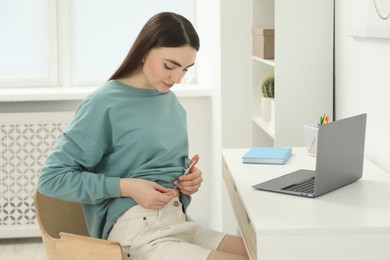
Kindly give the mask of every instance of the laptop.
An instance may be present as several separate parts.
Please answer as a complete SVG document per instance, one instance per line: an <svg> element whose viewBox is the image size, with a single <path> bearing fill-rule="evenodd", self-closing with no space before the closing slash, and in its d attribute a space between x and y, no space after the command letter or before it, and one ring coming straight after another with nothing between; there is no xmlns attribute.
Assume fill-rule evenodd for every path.
<svg viewBox="0 0 390 260"><path fill-rule="evenodd" d="M362 177L363 172L364 150L367 114L359 115L339 120L326 124L320 126L318 133L318 140L316 164L316 170L301 169L282 176L253 186L254 189L276 192L312 198L320 196L356 181Z"/></svg>

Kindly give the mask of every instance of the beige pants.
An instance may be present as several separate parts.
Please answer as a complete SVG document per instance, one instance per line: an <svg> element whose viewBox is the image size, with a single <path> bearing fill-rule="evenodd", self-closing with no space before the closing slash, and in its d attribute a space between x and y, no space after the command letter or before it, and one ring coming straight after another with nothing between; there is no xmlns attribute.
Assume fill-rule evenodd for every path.
<svg viewBox="0 0 390 260"><path fill-rule="evenodd" d="M182 211L182 205L177 196L160 210L146 209L138 205L131 208L122 215L114 225L107 239L121 243L125 255L125 259L138 260L173 260L177 259L196 260L206 260L211 251L219 246L225 234L198 226L193 222L187 220L186 216Z"/></svg>

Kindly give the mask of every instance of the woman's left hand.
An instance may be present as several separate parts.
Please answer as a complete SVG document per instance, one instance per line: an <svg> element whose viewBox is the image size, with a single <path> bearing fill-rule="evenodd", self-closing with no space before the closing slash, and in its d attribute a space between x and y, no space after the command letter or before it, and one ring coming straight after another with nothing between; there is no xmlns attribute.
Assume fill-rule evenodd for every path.
<svg viewBox="0 0 390 260"><path fill-rule="evenodd" d="M189 174L180 176L179 178L180 182L177 179L174 183L178 188L180 192L186 195L190 195L195 193L198 191L203 180L202 173L202 171L195 166L193 166L190 170ZM197 160L196 161L195 165L199 159L199 155L195 155L193 159L191 160L189 164L191 164L193 160Z"/></svg>

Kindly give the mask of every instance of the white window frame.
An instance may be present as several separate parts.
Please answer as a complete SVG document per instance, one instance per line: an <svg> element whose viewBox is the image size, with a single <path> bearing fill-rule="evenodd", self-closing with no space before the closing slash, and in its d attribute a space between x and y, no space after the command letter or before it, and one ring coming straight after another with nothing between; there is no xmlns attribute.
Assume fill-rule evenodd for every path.
<svg viewBox="0 0 390 260"><path fill-rule="evenodd" d="M47 43L47 50L48 68L47 77L41 78L18 78L0 79L0 102L7 101L38 101L61 100L78 100L83 98L103 83L101 80L74 81L73 75L75 75L75 66L72 66L72 61L75 56L75 52L72 40L75 34L73 30L74 26L74 19L72 10L74 10L74 0L45 0L47 9L46 12L48 38ZM175 86L173 89L179 96L211 96L210 86L204 85L201 75L197 75L197 82L200 78L200 83ZM193 9L194 11L194 24L196 28L199 13L199 0L195 0Z"/></svg>
<svg viewBox="0 0 390 260"><path fill-rule="evenodd" d="M57 53L58 49L57 42L57 18L56 20L57 5L56 1L49 0L45 0L46 12L46 22L47 32L48 36L45 44L47 57L46 55L48 69L45 77L30 77L21 75L18 77L6 77L0 78L0 89L4 88L37 87L41 87L58 86L58 70L57 63L58 65Z"/></svg>

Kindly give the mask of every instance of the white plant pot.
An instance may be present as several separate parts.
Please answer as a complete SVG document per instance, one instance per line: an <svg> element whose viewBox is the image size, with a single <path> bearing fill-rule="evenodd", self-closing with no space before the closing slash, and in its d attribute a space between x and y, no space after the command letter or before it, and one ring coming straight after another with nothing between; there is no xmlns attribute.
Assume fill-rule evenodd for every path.
<svg viewBox="0 0 390 260"><path fill-rule="evenodd" d="M260 115L266 122L270 122L272 117L273 112L272 111L272 104L274 99L273 98L261 97L261 100Z"/></svg>
<svg viewBox="0 0 390 260"><path fill-rule="evenodd" d="M275 100L273 97L271 100L271 110L270 123L270 127L271 129L275 129Z"/></svg>

